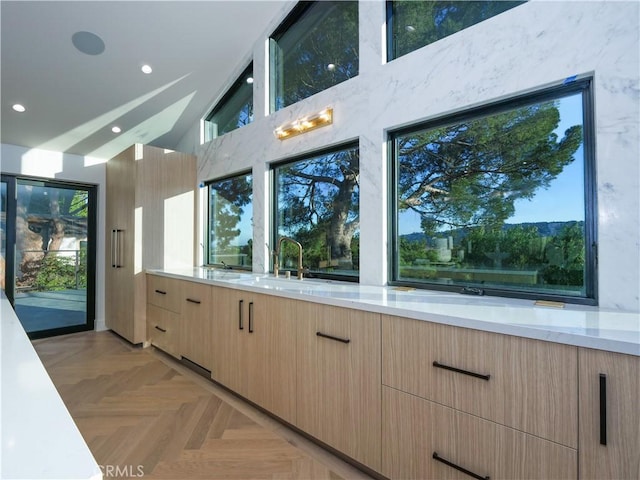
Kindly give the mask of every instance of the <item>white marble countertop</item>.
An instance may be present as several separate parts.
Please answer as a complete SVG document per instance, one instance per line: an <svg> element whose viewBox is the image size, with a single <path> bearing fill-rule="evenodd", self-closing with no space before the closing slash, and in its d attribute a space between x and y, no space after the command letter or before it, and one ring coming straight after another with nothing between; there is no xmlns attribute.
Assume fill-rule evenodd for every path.
<svg viewBox="0 0 640 480"><path fill-rule="evenodd" d="M563 308L536 305L532 300L515 299L485 296L477 297L453 293L424 290L402 291L390 286L370 286L341 282L334 282L312 279L304 280L277 278L268 275L231 270L220 270L197 267L197 268L153 270L147 272L165 276L296 299L387 314L486 331L640 356L640 313L624 312L577 305L565 304Z"/></svg>
<svg viewBox="0 0 640 480"><path fill-rule="evenodd" d="M0 452L0 479L45 479L50 480L103 479L100 469L54 386L3 291L0 290L0 373L0 437L2 444Z"/></svg>

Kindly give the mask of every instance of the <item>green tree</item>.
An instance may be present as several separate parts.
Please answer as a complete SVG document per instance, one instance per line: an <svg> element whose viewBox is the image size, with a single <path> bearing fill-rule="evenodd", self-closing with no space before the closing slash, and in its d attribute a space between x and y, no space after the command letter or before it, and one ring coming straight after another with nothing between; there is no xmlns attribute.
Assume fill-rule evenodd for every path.
<svg viewBox="0 0 640 480"><path fill-rule="evenodd" d="M421 261L427 260L428 261L435 261L437 256L434 251L427 248L427 243L423 241L410 241L400 237L400 265L405 266L414 265Z"/></svg>
<svg viewBox="0 0 640 480"><path fill-rule="evenodd" d="M239 224L246 207L252 203L252 175L242 175L213 183L210 188L211 202L211 215L209 229L213 231L210 238L211 245L210 252L210 262L216 254L235 253L246 253L244 252L236 252L236 247L231 246L241 233ZM250 253L251 247L244 249Z"/></svg>
<svg viewBox="0 0 640 480"><path fill-rule="evenodd" d="M300 2L309 5L300 18L281 35L277 36L272 43L272 52L274 60L273 71L275 75L275 110L280 109L358 75L359 66L358 5L358 1L319 1L317 2Z"/></svg>
<svg viewBox="0 0 640 480"><path fill-rule="evenodd" d="M54 265L59 261L54 258L45 263L43 258L60 249L65 238L87 239L88 229L88 191L78 189L33 185L27 182L19 182L16 223L18 262L20 266L18 286L32 286L36 280L38 270L41 266Z"/></svg>
<svg viewBox="0 0 640 480"><path fill-rule="evenodd" d="M542 269L543 282L548 284L561 285L582 286L584 283L584 276L585 254L583 225L579 222L567 226L557 235L550 239L546 249L546 260L549 264Z"/></svg>
<svg viewBox="0 0 640 480"><path fill-rule="evenodd" d="M312 266L311 259L319 263L326 260L330 266L334 262L354 268L352 243L359 228L359 153L356 147L329 154L289 164L278 169L278 233L292 236L305 245L305 258Z"/></svg>
<svg viewBox="0 0 640 480"><path fill-rule="evenodd" d="M421 216L423 229L428 236L445 229L481 226L498 229L515 212L514 201L521 199L531 199L539 188L546 188L574 159L574 154L582 142L582 126L571 126L560 140L555 133L561 118L555 101L548 101L519 108L506 112L401 136L396 141L399 162L398 185L398 206L400 211L413 210Z"/></svg>
<svg viewBox="0 0 640 480"><path fill-rule="evenodd" d="M87 251L86 246L78 251L77 266L75 257L63 256L59 256L53 252L48 252L35 267L34 271L35 279L32 286L39 291L51 291L71 289L82 289L87 287Z"/></svg>
<svg viewBox="0 0 640 480"><path fill-rule="evenodd" d="M462 244L466 250L466 263L478 267L485 267L489 268L494 266L494 261L491 257L492 252L500 252L505 255L501 265L505 268L524 269L528 267L536 268L544 262L544 251L545 241L535 227L514 226L509 228L493 228L477 227L469 230L467 235Z"/></svg>

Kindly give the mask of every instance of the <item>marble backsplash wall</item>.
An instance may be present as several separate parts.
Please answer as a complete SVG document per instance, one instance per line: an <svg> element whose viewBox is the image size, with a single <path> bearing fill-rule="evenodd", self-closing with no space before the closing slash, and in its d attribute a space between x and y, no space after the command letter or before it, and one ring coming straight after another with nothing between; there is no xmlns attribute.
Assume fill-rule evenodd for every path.
<svg viewBox="0 0 640 480"><path fill-rule="evenodd" d="M267 32L257 40L253 51L255 119L253 123L195 148L199 161L198 179L203 181L251 169L254 175L254 245L264 245L268 240L269 164L298 154L358 139L360 144L360 203L361 255L369 260L361 265L360 283L383 286L387 280L387 216L381 213L387 211L387 132L396 128L561 83L573 75L593 77L594 81L598 207L598 293L600 307L640 312L640 26L640 3L635 1L548 1L534 0L390 62L385 62L384 37L385 5L383 1L360 2L360 65L357 77L272 114L267 113L266 56ZM277 140L273 132L278 126L329 106L334 109L334 124L284 141ZM254 248L254 271L268 271L269 256L266 248ZM281 19L273 19L275 27Z"/></svg>

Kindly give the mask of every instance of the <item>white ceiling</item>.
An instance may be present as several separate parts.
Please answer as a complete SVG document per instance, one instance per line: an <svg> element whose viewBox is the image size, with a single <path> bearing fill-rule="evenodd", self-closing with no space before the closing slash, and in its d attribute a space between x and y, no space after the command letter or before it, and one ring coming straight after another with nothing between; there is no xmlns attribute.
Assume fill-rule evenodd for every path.
<svg viewBox="0 0 640 480"><path fill-rule="evenodd" d="M2 1L0 5L1 25L1 142L35 148L108 158L136 142L174 149L188 130L201 118L229 85L229 77L240 73L249 63L255 41L285 15L294 1L111 1ZM92 32L103 40L106 48L101 55L86 55L72 45L71 36L78 31ZM23 113L15 113L11 108L14 103L22 103L28 109ZM144 75L139 68L145 63L154 67L151 75ZM118 136L110 131L114 124L124 130Z"/></svg>

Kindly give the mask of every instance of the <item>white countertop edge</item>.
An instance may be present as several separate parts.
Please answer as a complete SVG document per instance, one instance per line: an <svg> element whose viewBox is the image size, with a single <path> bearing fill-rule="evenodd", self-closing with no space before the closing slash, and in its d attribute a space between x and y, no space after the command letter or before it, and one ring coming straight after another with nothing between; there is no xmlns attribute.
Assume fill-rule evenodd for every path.
<svg viewBox="0 0 640 480"><path fill-rule="evenodd" d="M630 313L601 311L596 307L586 307L578 305L569 305L564 309L557 309L553 307L534 306L532 302L519 299L500 299L496 297L459 297L455 294L436 292L441 296L445 296L454 303L457 299L461 305L474 310L474 301L479 305L488 299L495 300L495 308L499 308L508 317L520 318L523 312L534 311L544 317L559 319L576 314L581 314L606 321L608 316L623 315L637 322L628 338L619 338L624 334L618 333L618 337L603 335L597 336L578 331L572 332L563 330L574 329L571 324L556 328L545 325L538 327L529 324L525 325L502 320L492 321L460 315L445 314L433 311L429 311L381 305L371 301L337 298L326 295L322 296L286 290L278 290L238 283L221 279L209 279L198 276L204 269L194 266L193 273L167 270L148 270L147 273L239 290L365 311L496 333L618 353L640 356L640 314ZM392 292L393 287L372 287L382 292ZM243 272L239 274L263 278L268 280L268 276ZM362 286L358 284L345 284L355 290ZM296 280L291 280L294 289ZM575 330L581 330L578 325Z"/></svg>
<svg viewBox="0 0 640 480"><path fill-rule="evenodd" d="M0 289L0 342L1 348L0 417L0 479L58 480L98 480L103 478L102 472L63 402L4 293Z"/></svg>

